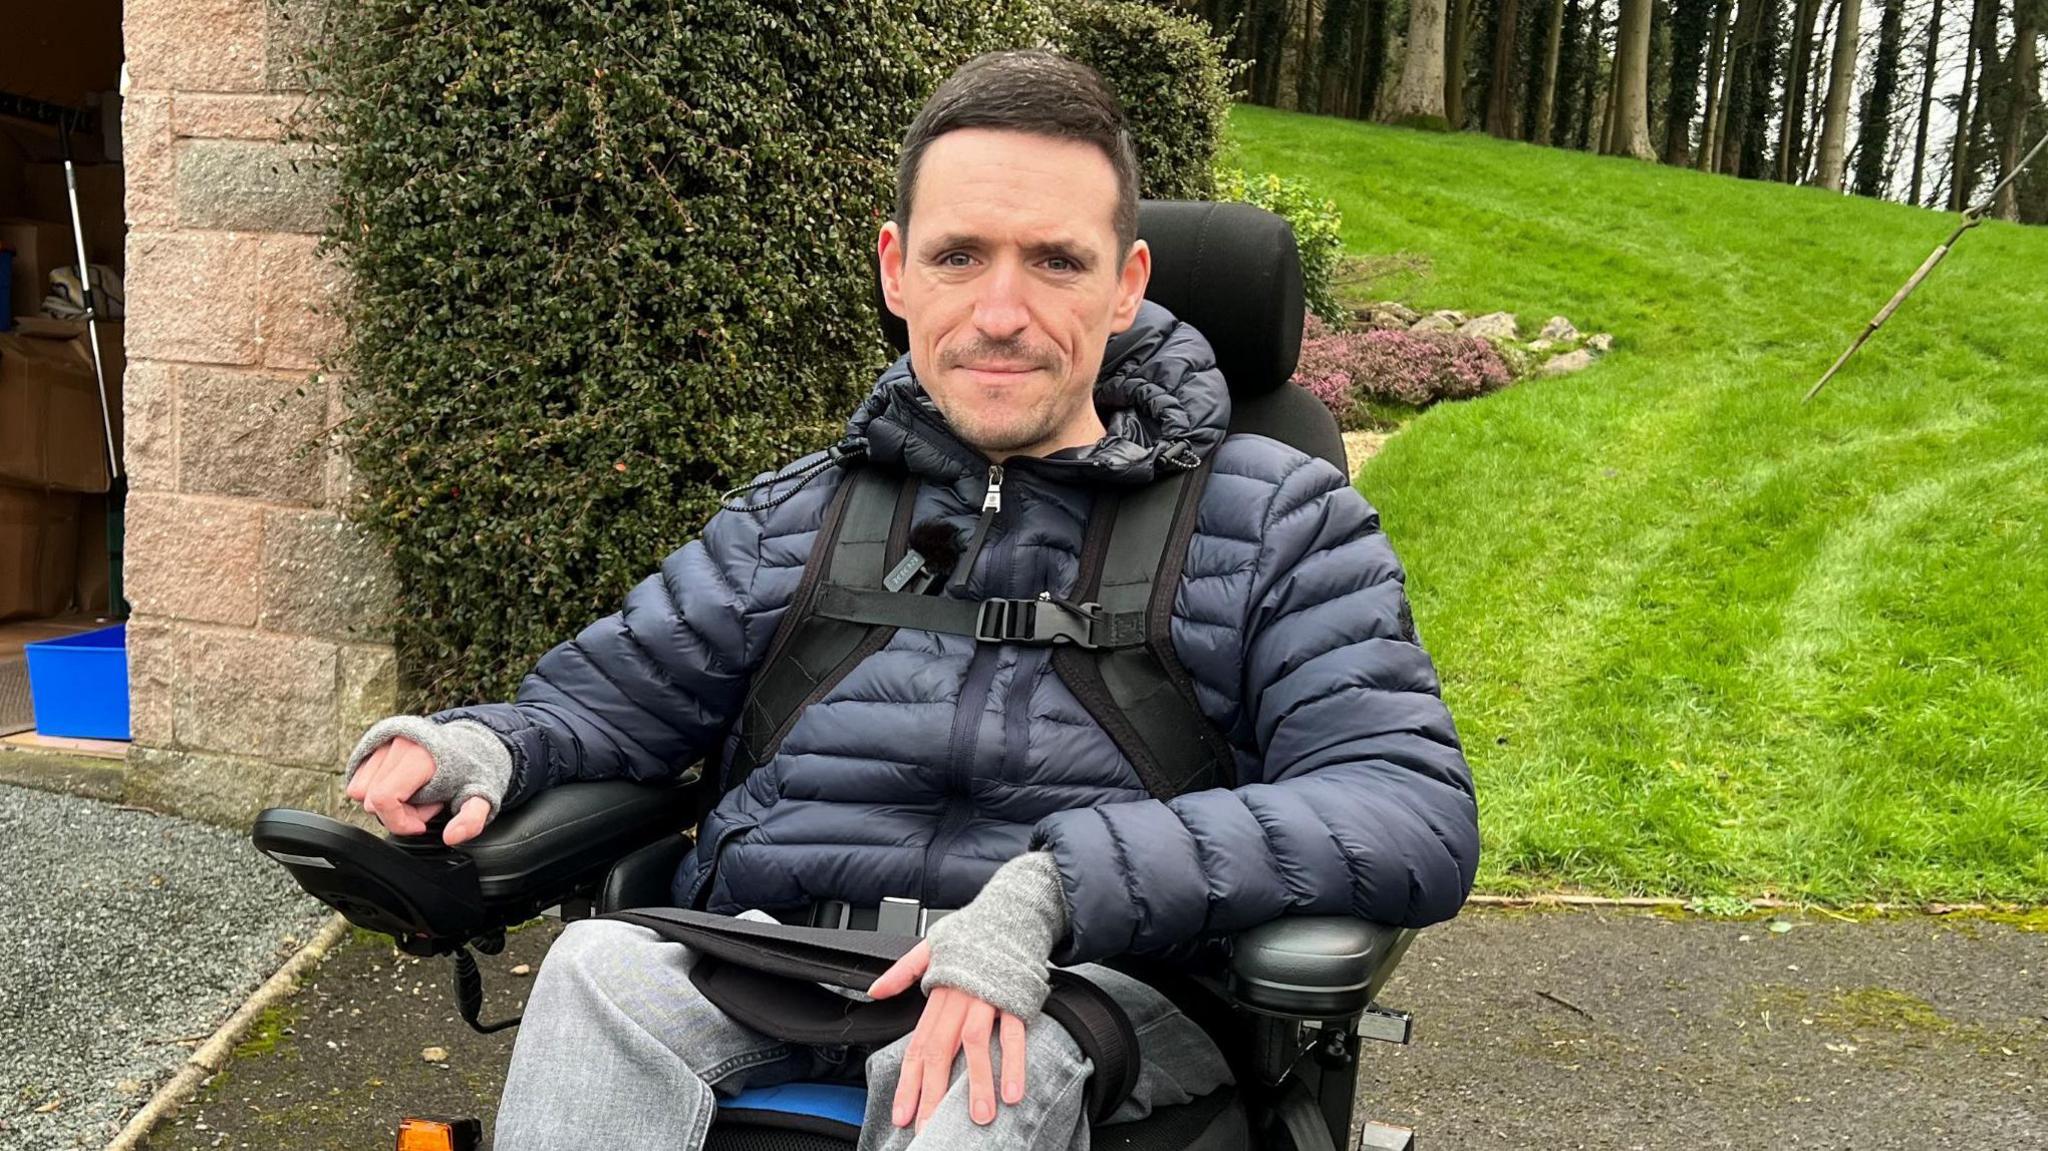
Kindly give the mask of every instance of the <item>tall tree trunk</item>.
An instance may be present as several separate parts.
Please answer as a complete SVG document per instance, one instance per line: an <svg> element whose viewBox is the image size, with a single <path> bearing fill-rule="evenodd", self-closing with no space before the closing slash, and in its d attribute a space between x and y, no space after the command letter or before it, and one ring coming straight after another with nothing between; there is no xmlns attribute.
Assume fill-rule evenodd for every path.
<svg viewBox="0 0 2048 1151"><path fill-rule="evenodd" d="M1520 26L1520 0L1498 0L1498 19L1494 29L1485 114L1485 129L1489 134L1503 138L1512 138L1516 135L1517 109L1514 97L1517 56L1516 48Z"/></svg>
<svg viewBox="0 0 2048 1151"><path fill-rule="evenodd" d="M1351 59L1350 40L1358 6L1356 0L1326 0L1323 7L1313 110L1322 114L1341 114L1343 101L1349 86L1349 71Z"/></svg>
<svg viewBox="0 0 2048 1151"><path fill-rule="evenodd" d="M1351 114L1355 117L1369 119L1376 115L1380 92L1383 85L1390 17L1388 0L1369 0L1367 7L1367 28L1359 48L1361 55L1356 75L1358 79Z"/></svg>
<svg viewBox="0 0 2048 1151"><path fill-rule="evenodd" d="M1466 121L1465 93L1467 74L1466 60L1470 40L1473 0L1448 0L1445 39L1443 80L1444 88L1443 104L1444 113L1452 130L1463 130Z"/></svg>
<svg viewBox="0 0 2048 1151"><path fill-rule="evenodd" d="M1541 75L1536 102L1536 126L1531 138L1536 144L1548 145L1552 143L1555 121L1557 84L1565 20L1566 0L1551 0L1544 40Z"/></svg>
<svg viewBox="0 0 2048 1151"><path fill-rule="evenodd" d="M1398 83L1388 102L1385 118L1392 122L1434 121L1436 126L1443 126L1445 119L1445 0L1410 0L1405 57Z"/></svg>
<svg viewBox="0 0 2048 1151"><path fill-rule="evenodd" d="M1302 0L1303 6L1298 23L1299 35L1296 61L1295 108L1304 112L1318 111L1327 29L1322 27L1321 13L1328 7L1319 0Z"/></svg>
<svg viewBox="0 0 2048 1151"><path fill-rule="evenodd" d="M1726 174L1741 175L1741 154L1746 125L1750 118L1749 97L1755 86L1751 75L1756 71L1759 38L1764 0L1740 0L1731 30L1724 73L1724 86L1718 144L1720 153L1715 162L1715 170Z"/></svg>
<svg viewBox="0 0 2048 1151"><path fill-rule="evenodd" d="M1722 122L1726 103L1724 79L1732 0L1717 0L1706 60L1705 107L1702 117L1701 140L1697 161L1698 170L1713 172L1718 161Z"/></svg>
<svg viewBox="0 0 2048 1151"><path fill-rule="evenodd" d="M1834 191L1842 191L1845 171L1844 156L1847 138L1849 104L1853 93L1858 59L1858 43L1861 0L1842 0L1830 68L1825 112L1821 128L1816 182L1818 186Z"/></svg>
<svg viewBox="0 0 2048 1151"><path fill-rule="evenodd" d="M1878 43L1872 71L1872 81L1860 111L1857 162L1855 168L1854 192L1859 195L1880 199L1887 189L1891 173L1889 167L1893 106L1899 79L1900 54L1903 37L1904 0L1885 0L1881 18Z"/></svg>
<svg viewBox="0 0 2048 1151"><path fill-rule="evenodd" d="M1914 146L1909 204L1920 207L1921 199L1936 66L1939 55L1939 41L1944 0L1932 0L1932 7L1922 66L1922 78L1919 101L1917 129Z"/></svg>
<svg viewBox="0 0 2048 1151"><path fill-rule="evenodd" d="M1789 180L1794 183L1810 183L1813 179L1820 135L1825 109L1824 88L1829 72L1823 61L1817 60L1808 72L1808 90L1804 101L1809 115L1803 131L1795 140L1796 153ZM1825 0L1825 12L1818 31L1818 44L1833 45L1837 19L1844 0Z"/></svg>
<svg viewBox="0 0 2048 1151"><path fill-rule="evenodd" d="M1531 6L1525 10L1522 21L1523 35L1518 51L1517 84L1515 98L1519 108L1519 139L1533 141L1537 138L1540 91L1548 44L1551 9L1558 5L1559 0L1530 0Z"/></svg>
<svg viewBox="0 0 2048 1151"><path fill-rule="evenodd" d="M1961 211L1967 204L1969 158L1972 127L1982 107L1972 104L1980 40L1987 34L1985 26L1988 22L1995 28L1996 0L1975 0L1964 58L1963 83L1956 113L1956 127L1950 150L1949 211ZM1991 17L1987 20L1987 8Z"/></svg>
<svg viewBox="0 0 2048 1151"><path fill-rule="evenodd" d="M2041 0L2014 0L2014 43L2007 57L2007 82L2008 104L2005 129L2000 143L1998 176L2002 178L2013 170L2032 141L2028 137L2032 115L2039 102L2037 86L2039 67L2035 44L2041 13ZM1994 206L1995 213L2004 220L2019 222L2019 184L2016 179L2000 190Z"/></svg>
<svg viewBox="0 0 2048 1151"><path fill-rule="evenodd" d="M1594 138L1600 127L1596 111L1605 17L1605 0L1591 0L1592 23L1585 45L1586 56L1581 78L1580 107L1573 147L1583 151L1592 149Z"/></svg>
<svg viewBox="0 0 2048 1151"><path fill-rule="evenodd" d="M1747 79L1749 88L1744 101L1745 116L1735 139L1741 155L1735 169L1738 174L1759 179L1767 178L1772 104L1771 95L1777 83L1782 33L1781 9L1778 0L1760 0L1758 20Z"/></svg>
<svg viewBox="0 0 2048 1151"><path fill-rule="evenodd" d="M1565 0L1552 135L1551 142L1558 147L1572 148L1578 136L1580 93L1586 57L1587 0Z"/></svg>
<svg viewBox="0 0 2048 1151"><path fill-rule="evenodd" d="M1665 110L1664 163L1684 167L1689 164L1692 122L1699 105L1700 70L1714 16L1715 0L1675 0L1672 18L1671 54L1669 92Z"/></svg>
<svg viewBox="0 0 2048 1151"><path fill-rule="evenodd" d="M1623 0L1617 38L1613 109L1614 130L1607 135L1605 152L1649 161L1656 158L1649 137L1647 109L1651 0Z"/></svg>
<svg viewBox="0 0 2048 1151"><path fill-rule="evenodd" d="M1810 72L1814 56L1814 26L1821 7L1821 0L1796 0L1792 37L1788 46L1784 110L1780 123L1775 178L1780 182L1796 182L1801 169L1801 135L1807 119L1806 104Z"/></svg>

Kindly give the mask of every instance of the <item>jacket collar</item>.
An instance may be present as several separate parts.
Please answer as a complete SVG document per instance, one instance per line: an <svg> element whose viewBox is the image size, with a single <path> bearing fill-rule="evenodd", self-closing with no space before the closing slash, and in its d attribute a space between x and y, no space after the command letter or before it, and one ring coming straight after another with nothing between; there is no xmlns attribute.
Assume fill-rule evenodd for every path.
<svg viewBox="0 0 2048 1151"><path fill-rule="evenodd" d="M1110 338L1093 395L1107 433L1094 444L1036 460L1032 464L1066 480L1141 485L1171 471L1192 469L1215 450L1226 434L1230 413L1230 395L1207 339L1159 305L1146 300L1130 328ZM868 459L946 481L983 473L989 461L958 438L916 377L906 353L883 373L872 392L847 422L848 437L864 441Z"/></svg>

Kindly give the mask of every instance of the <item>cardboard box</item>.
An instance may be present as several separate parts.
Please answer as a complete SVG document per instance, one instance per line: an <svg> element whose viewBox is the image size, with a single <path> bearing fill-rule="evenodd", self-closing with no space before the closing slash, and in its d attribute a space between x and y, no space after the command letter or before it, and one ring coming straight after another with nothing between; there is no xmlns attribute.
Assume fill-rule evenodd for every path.
<svg viewBox="0 0 2048 1151"><path fill-rule="evenodd" d="M123 382L125 378L125 327L123 322L101 320L96 324L109 405L107 413L111 418L116 446L125 445L123 422ZM18 320L15 330L19 335L69 342L89 374L92 364L86 340L88 325L82 320L62 320L50 317L25 317Z"/></svg>
<svg viewBox="0 0 2048 1151"><path fill-rule="evenodd" d="M90 362L76 341L39 338L21 333L0 333L0 482L77 492L106 492L110 482L100 401Z"/></svg>
<svg viewBox="0 0 2048 1151"><path fill-rule="evenodd" d="M124 268L125 215L124 210L124 169L118 164L75 165L78 184L80 222L89 262L108 264L118 272ZM68 245L70 212L68 191L62 164L48 162L27 164L22 171L25 204L20 214L43 221L62 221ZM60 263L75 266L75 252L67 245L68 258Z"/></svg>
<svg viewBox="0 0 2048 1151"><path fill-rule="evenodd" d="M35 317L42 315L42 301L48 290L48 274L55 268L76 263L75 245L68 224L28 218L0 218L0 242L14 251L12 286L12 311L16 317Z"/></svg>
<svg viewBox="0 0 2048 1151"><path fill-rule="evenodd" d="M28 489L0 483L0 619L52 616L69 610L74 598L79 526L79 497L75 494Z"/></svg>

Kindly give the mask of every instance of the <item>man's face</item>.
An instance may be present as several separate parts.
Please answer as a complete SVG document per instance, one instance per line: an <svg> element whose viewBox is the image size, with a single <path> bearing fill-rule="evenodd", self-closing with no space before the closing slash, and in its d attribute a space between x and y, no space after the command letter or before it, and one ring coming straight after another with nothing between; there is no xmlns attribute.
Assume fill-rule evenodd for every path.
<svg viewBox="0 0 2048 1151"><path fill-rule="evenodd" d="M878 239L885 300L908 325L912 364L928 393L962 439L994 459L1091 443L1103 433L1091 399L1108 337L1131 326L1149 277L1149 253L1139 241L1120 267L1113 220L1117 193L1114 167L1100 149L1089 143L1003 130L966 129L945 134L929 144L917 176L907 237L886 222Z"/></svg>

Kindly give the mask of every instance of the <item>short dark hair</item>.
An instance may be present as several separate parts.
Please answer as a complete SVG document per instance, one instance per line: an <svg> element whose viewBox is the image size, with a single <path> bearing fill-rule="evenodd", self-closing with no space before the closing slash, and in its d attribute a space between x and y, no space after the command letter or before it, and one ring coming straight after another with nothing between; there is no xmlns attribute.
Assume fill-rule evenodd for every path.
<svg viewBox="0 0 2048 1151"><path fill-rule="evenodd" d="M1119 248L1117 262L1120 267L1137 235L1138 175L1136 157L1120 103L1099 74L1087 66L1045 49L985 53L966 62L938 87L909 126L899 150L894 223L907 236L914 190L924 153L935 139L954 130L992 128L1095 143L1112 163L1118 185L1113 225Z"/></svg>

